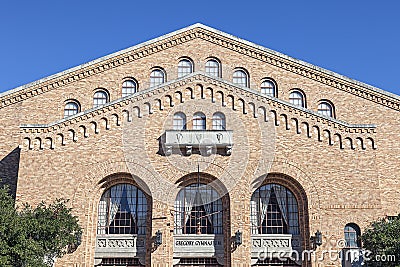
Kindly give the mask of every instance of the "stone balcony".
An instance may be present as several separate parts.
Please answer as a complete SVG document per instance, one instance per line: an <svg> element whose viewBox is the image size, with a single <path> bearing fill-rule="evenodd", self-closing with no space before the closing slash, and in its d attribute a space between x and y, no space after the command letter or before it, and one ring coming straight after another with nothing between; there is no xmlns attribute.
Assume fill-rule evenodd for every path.
<svg viewBox="0 0 400 267"><path fill-rule="evenodd" d="M233 130L222 131L224 130L166 130L161 139L162 145L164 150L164 154L168 156L175 153L183 153L188 156L195 152L206 156L217 153L220 154L230 155L232 151L233 141Z"/></svg>
<svg viewBox="0 0 400 267"><path fill-rule="evenodd" d="M102 258L127 258L136 257L140 259L144 258L146 250L145 243L145 236L139 235L129 235L98 235L96 238L95 259L101 261Z"/></svg>
<svg viewBox="0 0 400 267"><path fill-rule="evenodd" d="M260 258L269 257L267 258L287 257L291 256L293 250L292 243L292 234L260 234L251 236L252 252L252 258Z"/></svg>

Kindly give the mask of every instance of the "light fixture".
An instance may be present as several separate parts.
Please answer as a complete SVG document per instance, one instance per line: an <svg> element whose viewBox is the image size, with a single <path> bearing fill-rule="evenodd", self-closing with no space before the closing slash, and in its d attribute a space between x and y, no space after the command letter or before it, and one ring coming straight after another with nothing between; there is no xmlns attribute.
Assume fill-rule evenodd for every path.
<svg viewBox="0 0 400 267"><path fill-rule="evenodd" d="M238 246L242 244L242 231L241 233L238 229L235 234L235 245Z"/></svg>
<svg viewBox="0 0 400 267"><path fill-rule="evenodd" d="M317 246L321 246L322 244L322 234L318 229L317 232L315 234L315 242Z"/></svg>
<svg viewBox="0 0 400 267"><path fill-rule="evenodd" d="M312 235L310 239L311 240L313 247L313 249L316 249L317 247L322 245L322 234L318 229L313 237Z"/></svg>
<svg viewBox="0 0 400 267"><path fill-rule="evenodd" d="M162 243L162 233L159 229L156 233L156 234L155 238L154 243L156 246L160 246Z"/></svg>

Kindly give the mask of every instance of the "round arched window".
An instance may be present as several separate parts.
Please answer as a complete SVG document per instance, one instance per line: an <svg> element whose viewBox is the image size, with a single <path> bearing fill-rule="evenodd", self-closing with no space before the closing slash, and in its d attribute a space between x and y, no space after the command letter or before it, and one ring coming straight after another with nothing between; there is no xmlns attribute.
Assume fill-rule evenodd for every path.
<svg viewBox="0 0 400 267"><path fill-rule="evenodd" d="M215 59L211 59L207 61L205 66L205 70L208 75L216 77L220 77L220 63Z"/></svg>
<svg viewBox="0 0 400 267"><path fill-rule="evenodd" d="M322 115L330 117L334 117L334 112L333 105L326 101L321 101L318 105L318 113Z"/></svg>
<svg viewBox="0 0 400 267"><path fill-rule="evenodd" d="M361 246L360 238L361 232L359 226L353 223L352 223L345 225L344 232L345 240L345 244L347 248L360 248Z"/></svg>
<svg viewBox="0 0 400 267"><path fill-rule="evenodd" d="M165 74L163 70L159 69L155 69L151 72L150 77L150 87L158 86L159 85L164 83L165 81Z"/></svg>
<svg viewBox="0 0 400 267"><path fill-rule="evenodd" d="M276 88L275 84L272 80L268 79L265 79L261 84L261 93L265 94L272 97L276 97Z"/></svg>
<svg viewBox="0 0 400 267"><path fill-rule="evenodd" d="M107 103L108 101L108 93L103 90L99 90L95 92L93 99L93 107L98 107Z"/></svg>
<svg viewBox="0 0 400 267"><path fill-rule="evenodd" d="M198 112L194 114L193 119L193 130L206 130L206 118L205 114L201 112Z"/></svg>
<svg viewBox="0 0 400 267"><path fill-rule="evenodd" d="M297 90L292 90L289 96L289 102L294 105L297 106L301 107L305 107L305 98L302 92L301 92Z"/></svg>
<svg viewBox="0 0 400 267"><path fill-rule="evenodd" d="M224 114L220 112L217 112L213 114L213 118L212 120L213 126L213 130L225 130L226 128L226 123L225 116Z"/></svg>
<svg viewBox="0 0 400 267"><path fill-rule="evenodd" d="M221 197L217 191L211 186L203 184L192 184L180 190L175 201L174 209L175 215L175 234L223 234L222 228L223 224L222 220L223 216L223 209Z"/></svg>
<svg viewBox="0 0 400 267"><path fill-rule="evenodd" d="M193 72L193 63L188 59L183 59L179 61L178 66L178 78L182 77L189 74Z"/></svg>
<svg viewBox="0 0 400 267"><path fill-rule="evenodd" d="M179 113L175 113L173 119L173 129L176 130L186 130L186 116L184 113L180 112L177 112Z"/></svg>
<svg viewBox="0 0 400 267"><path fill-rule="evenodd" d="M248 87L248 77L247 73L243 70L241 69L237 69L239 70L235 70L233 74L233 83L239 85L239 86Z"/></svg>
<svg viewBox="0 0 400 267"><path fill-rule="evenodd" d="M135 80L129 79L130 80L125 80L122 85L122 97L125 97L130 95L136 93L137 89L137 84Z"/></svg>
<svg viewBox="0 0 400 267"><path fill-rule="evenodd" d="M75 114L79 113L79 104L77 102L73 101L70 101L65 104L64 113L64 118L75 115Z"/></svg>
<svg viewBox="0 0 400 267"><path fill-rule="evenodd" d="M251 198L251 212L250 217L252 234L286 234L299 235L299 220L297 200L291 191L282 185L274 184L267 184L257 189L253 194Z"/></svg>
<svg viewBox="0 0 400 267"><path fill-rule="evenodd" d="M97 234L137 234L144 235L146 232L146 219L148 207L147 204L147 200L144 193L140 189L133 185L129 184L117 184L105 191L100 200L98 210L98 219Z"/></svg>

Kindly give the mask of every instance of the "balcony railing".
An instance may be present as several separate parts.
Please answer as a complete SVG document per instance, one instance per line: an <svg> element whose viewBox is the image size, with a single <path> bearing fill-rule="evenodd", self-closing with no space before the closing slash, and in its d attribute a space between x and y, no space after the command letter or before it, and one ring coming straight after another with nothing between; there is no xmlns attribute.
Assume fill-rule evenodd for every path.
<svg viewBox="0 0 400 267"><path fill-rule="evenodd" d="M118 257L122 258L133 257L141 257L145 255L145 236L137 235L100 235L96 237L95 258L113 258Z"/></svg>
<svg viewBox="0 0 400 267"><path fill-rule="evenodd" d="M164 155L170 155L176 152L180 152L182 151L187 155L198 152L205 155L210 155L214 153L223 153L227 155L231 154L233 143L233 131L229 130L224 131L220 130L166 130L162 138L162 143L164 150Z"/></svg>
<svg viewBox="0 0 400 267"><path fill-rule="evenodd" d="M259 235L255 235L251 236L252 252L252 258L269 257L267 258L287 257L291 256L293 248L292 245L292 234L261 234Z"/></svg>

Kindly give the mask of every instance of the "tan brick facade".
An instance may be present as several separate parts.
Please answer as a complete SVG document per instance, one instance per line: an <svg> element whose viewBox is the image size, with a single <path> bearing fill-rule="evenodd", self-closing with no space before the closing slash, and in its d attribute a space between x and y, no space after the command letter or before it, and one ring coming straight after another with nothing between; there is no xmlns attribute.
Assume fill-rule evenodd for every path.
<svg viewBox="0 0 400 267"><path fill-rule="evenodd" d="M337 241L344 238L344 226L349 223L356 223L363 230L374 219L398 214L400 209L400 190L398 162L400 149L398 133L400 98L385 92L310 65L198 24L0 95L0 120L2 127L0 138L0 178L13 185L18 203L28 202L35 205L43 200L48 202L61 197L70 199L74 214L78 216L84 229L82 243L75 252L57 260L56 266L95 266L96 233L99 201L103 193L114 184L133 183L147 194L149 206L147 226L145 266L174 266L174 202L182 184L196 183L198 165L202 182L212 184L218 190L227 194L224 198L224 257L220 262L227 266L251 266L250 200L254 191L262 185L273 183L287 187L298 200L301 243L302 249L311 249L309 238L318 230L323 233L323 245L317 248L317 256L323 250L337 245ZM192 128L192 115L200 111L206 115L207 131L212 129L212 117L215 112L222 112L226 118L226 130L233 130L233 147L230 155L215 153L208 155L194 153L189 156L163 154L163 134L173 128L173 113L182 112L186 113L188 130ZM148 89L150 72L156 65L166 72L167 82L157 87ZM126 77L132 77L139 83L138 93L121 100L121 85ZM205 74L205 63L210 56L216 58L221 62L222 78L216 78ZM250 88L239 87L231 83L233 71L240 67L248 71ZM260 94L260 85L264 77L273 78L277 85L277 99ZM288 103L290 90L300 88L306 96L307 109L296 107ZM97 87L108 90L111 102L104 106L93 109L93 94ZM316 113L320 99L332 101L337 119L327 118ZM190 58L194 64L194 72L181 78L177 77L177 65L181 57ZM79 100L82 112L62 120L66 99ZM341 266L340 260L325 259L321 261L304 261L302 266ZM243 243L232 250L231 242L237 230L242 232ZM163 243L157 247L152 244L157 230L162 231Z"/></svg>

